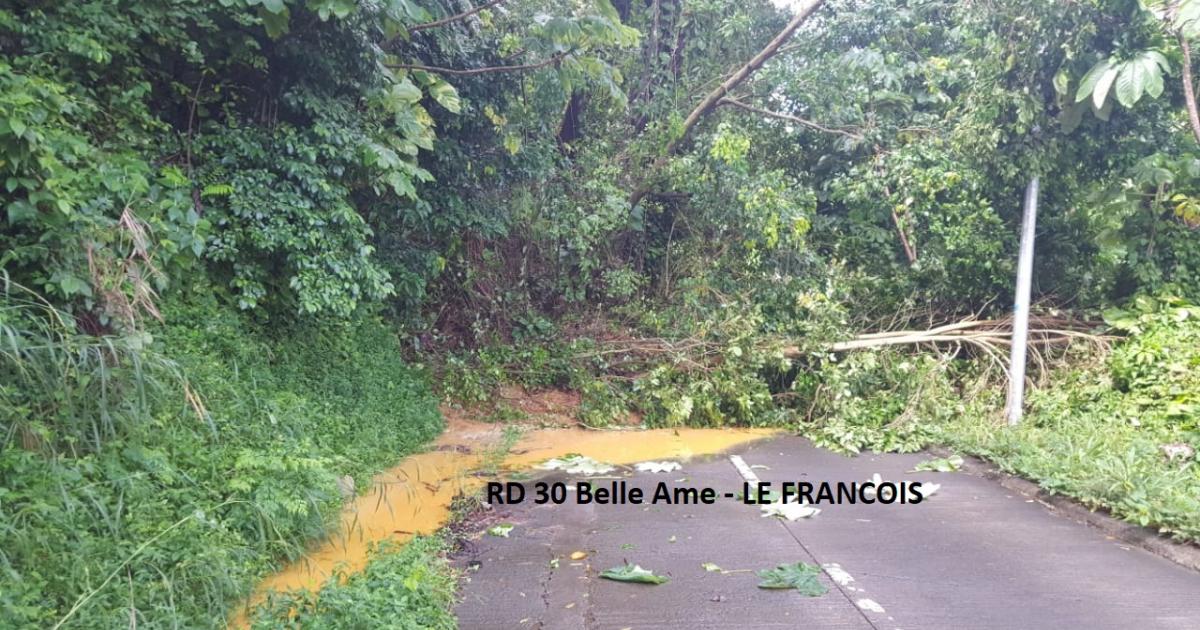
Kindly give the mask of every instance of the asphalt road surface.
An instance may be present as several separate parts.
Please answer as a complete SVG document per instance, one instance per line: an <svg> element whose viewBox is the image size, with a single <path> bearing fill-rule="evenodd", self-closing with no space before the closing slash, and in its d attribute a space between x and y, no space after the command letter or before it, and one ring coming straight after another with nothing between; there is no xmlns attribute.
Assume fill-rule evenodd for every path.
<svg viewBox="0 0 1200 630"><path fill-rule="evenodd" d="M529 492L521 505L496 505L479 524L480 530L501 521L515 525L507 538L484 534L455 558L466 573L457 610L462 630L681 629L762 628L950 630L1110 630L1200 629L1200 574L1106 536L1100 531L1056 515L1037 502L972 473L909 473L927 454L846 457L816 448L801 438L787 437L762 441L734 451L745 465L738 467L729 454L684 462L681 470L663 473L622 473L599 479L557 474L540 481L607 485L616 477L652 496L660 481L673 487L711 487L721 495L740 491L747 475L771 482L865 481L878 472L884 479L941 483L937 493L916 505L821 505L820 515L793 521L763 515L760 507L722 496L712 505L578 505L572 493L562 505L533 505L534 480L523 481ZM755 571L797 561L821 566L828 593L811 598L793 590L760 590ZM671 579L662 585L632 584L598 578L601 570L633 563ZM705 570L706 562L722 567L723 572ZM570 554L583 551L588 557L573 561Z"/></svg>

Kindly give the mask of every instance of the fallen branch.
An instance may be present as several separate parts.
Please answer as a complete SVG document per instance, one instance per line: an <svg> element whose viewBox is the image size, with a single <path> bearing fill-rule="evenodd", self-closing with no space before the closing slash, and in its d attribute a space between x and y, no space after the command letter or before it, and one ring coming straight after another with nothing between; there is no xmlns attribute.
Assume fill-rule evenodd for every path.
<svg viewBox="0 0 1200 630"><path fill-rule="evenodd" d="M988 374L1007 373L1012 335L1012 317L994 319L971 319L937 325L925 330L902 329L861 334L853 338L817 347L784 346L785 340L772 336L730 339L708 334L679 338L621 336L617 338L597 339L592 347L570 354L571 361L590 363L599 373L597 377L603 381L635 382L650 375L655 368L666 365L692 375L708 374L720 369L727 362L729 347L751 348L762 356L779 356L792 360L828 352L842 353L866 350L908 346L914 351L931 351L946 360L961 356L964 350L971 352ZM1066 346L1080 343L1104 350L1116 337L1095 332L1102 324L1098 322L1064 317L1035 317L1031 318L1029 334L1029 358L1039 374L1046 375L1050 370L1049 354ZM514 361L502 367L510 374L531 374L539 372Z"/></svg>
<svg viewBox="0 0 1200 630"><path fill-rule="evenodd" d="M968 345L983 350L989 355L1002 356L1000 349L1011 345L1012 327L1011 316L1002 319L972 320L949 323L926 330L898 330L863 334L852 339L831 344L827 349L837 352L905 345ZM1065 345L1075 342L1089 343L1100 346L1106 346L1114 337L1092 333L1096 325L1091 322L1060 318L1033 318L1029 332L1029 345L1039 347L1049 347ZM784 357L797 358L805 354L800 348L794 346L783 349Z"/></svg>

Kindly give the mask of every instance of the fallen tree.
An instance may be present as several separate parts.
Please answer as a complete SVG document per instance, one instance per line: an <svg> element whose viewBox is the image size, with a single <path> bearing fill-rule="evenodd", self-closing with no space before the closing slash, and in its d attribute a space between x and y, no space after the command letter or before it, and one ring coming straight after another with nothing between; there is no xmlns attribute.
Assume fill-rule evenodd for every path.
<svg viewBox="0 0 1200 630"><path fill-rule="evenodd" d="M980 320L971 319L939 325L925 330L896 330L861 334L852 339L830 344L827 348L834 353L868 349L877 349L892 346L909 346L954 349L956 354L963 347L973 348L1001 367L1007 369L1008 361L1007 347L1012 343L1013 318L1009 316L1003 318ZM1067 317L1032 317L1030 323L1028 343L1032 351L1031 357L1044 371L1045 363L1041 350L1064 346L1074 343L1085 343L1101 348L1106 347L1114 337L1096 332L1103 323ZM807 353L796 345L783 348L784 356L793 360Z"/></svg>
<svg viewBox="0 0 1200 630"><path fill-rule="evenodd" d="M795 360L821 352L841 353L898 346L911 346L914 350L934 349L955 354L968 348L999 367L1006 368L1012 333L1012 317L993 319L969 319L941 324L925 329L901 329L860 334L852 338L815 347L803 347L784 339L764 336L754 341L753 345L761 350L773 348L781 353L783 358ZM655 338L618 338L598 341L595 349L576 355L577 359L605 358L607 365L618 373L629 375L640 372L640 367L667 358L686 369L701 369L720 365L728 342L712 338L688 337L679 339ZM1045 352L1052 349L1061 349L1073 344L1087 344L1099 349L1106 348L1115 337L1102 332L1103 322L1067 316L1036 316L1031 318L1028 343L1033 351L1031 358L1040 368L1045 369Z"/></svg>
<svg viewBox="0 0 1200 630"><path fill-rule="evenodd" d="M925 330L897 330L862 334L848 340L831 344L828 349L835 352L900 345L945 344L967 344L981 346L1006 346L1011 344L1012 320L1011 316L1003 318L980 320L971 319L939 325ZM1031 345L1044 346L1064 345L1076 341L1099 344L1106 344L1113 337L1096 333L1103 323L1093 321L1062 317L1032 317L1029 332ZM798 347L785 348L785 356L794 357L803 354Z"/></svg>

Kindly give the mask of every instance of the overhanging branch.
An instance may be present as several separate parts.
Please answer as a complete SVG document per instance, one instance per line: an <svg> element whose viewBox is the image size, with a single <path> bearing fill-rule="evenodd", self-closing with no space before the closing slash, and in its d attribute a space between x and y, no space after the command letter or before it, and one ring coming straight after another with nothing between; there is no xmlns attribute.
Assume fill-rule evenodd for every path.
<svg viewBox="0 0 1200 630"><path fill-rule="evenodd" d="M477 7L467 11L438 20L408 27L408 32L412 33L434 28L468 18L482 11L502 3L506 0L492 0Z"/></svg>
<svg viewBox="0 0 1200 630"><path fill-rule="evenodd" d="M490 0L490 1L470 10L461 13L437 20L408 27L400 34L385 41L381 46L385 49L392 49L398 44L407 40L408 36L412 33L418 32L439 27L462 20L477 14L484 10L496 6L506 0Z"/></svg>
<svg viewBox="0 0 1200 630"><path fill-rule="evenodd" d="M686 139L696 124L716 106L718 102L760 68L763 64L777 53L783 44L787 42L805 21L823 4L824 0L809 0L806 4L797 8L793 18L763 49L744 65L732 74L715 89L703 98L684 121L682 130L678 137L668 145L666 153L672 154L679 143Z"/></svg>
<svg viewBox="0 0 1200 630"><path fill-rule="evenodd" d="M859 141L863 139L862 134L845 129L827 127L815 122L784 113L772 111L757 107L726 96L719 101L719 105L730 105L747 111L797 124L821 132L840 135Z"/></svg>
<svg viewBox="0 0 1200 630"><path fill-rule="evenodd" d="M716 88L707 94L686 118L677 136L669 142L663 153L647 168L647 175L639 186L630 195L629 202L631 206L636 206L650 190L649 181L658 174L678 148L690 135L697 124L716 107L719 101L748 78L777 53L807 19L823 4L825 0L806 0L803 5L795 8L795 15L781 31L757 54L727 78Z"/></svg>
<svg viewBox="0 0 1200 630"><path fill-rule="evenodd" d="M558 53L548 59L535 63L501 66L495 66L466 69L457 69L415 64L385 64L388 68L410 70L418 70L460 76L466 76L493 73L534 70L544 68L556 64L565 57L568 53Z"/></svg>

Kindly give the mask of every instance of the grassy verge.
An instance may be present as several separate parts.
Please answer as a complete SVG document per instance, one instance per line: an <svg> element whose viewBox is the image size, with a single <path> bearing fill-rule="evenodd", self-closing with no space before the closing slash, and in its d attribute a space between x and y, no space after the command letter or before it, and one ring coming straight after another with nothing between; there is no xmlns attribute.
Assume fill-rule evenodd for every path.
<svg viewBox="0 0 1200 630"><path fill-rule="evenodd" d="M0 360L0 522L0 628L79 627L221 627L229 607L283 559L296 556L308 541L323 534L342 502L337 479L350 474L362 487L372 474L422 446L441 429L441 418L424 376L404 366L390 331L376 319L268 330L208 299L164 304L165 324L153 330L154 340L108 340L92 353L89 338L73 332L70 320L43 326L44 314L10 300L0 312L6 346Z"/></svg>
<svg viewBox="0 0 1200 630"><path fill-rule="evenodd" d="M447 543L443 535L415 538L400 549L386 545L375 549L365 570L354 575L332 578L316 593L302 591L274 596L257 611L252 624L255 630L294 628L350 629L371 628L394 630L453 630L457 625L453 612L455 577L445 558Z"/></svg>
<svg viewBox="0 0 1200 630"><path fill-rule="evenodd" d="M1103 507L1122 520L1154 528L1181 540L1200 541L1200 465L1166 457L1161 447L1179 438L1175 431L1131 426L1127 419L1105 415L1094 409L1078 409L1062 414L1047 409L1030 415L1023 426L1013 429L980 423L978 416L958 420L942 427L943 441L959 450L989 459L1002 469L1032 480L1045 489L1072 497L1091 507Z"/></svg>
<svg viewBox="0 0 1200 630"><path fill-rule="evenodd" d="M1107 322L1126 335L1106 353L1091 349L1062 356L1040 386L1028 391L1026 415L1021 425L1012 429L1001 420L1004 397L1002 373L983 374L978 362L935 355L884 350L852 353L798 378L794 390L805 388L814 393L798 429L818 444L844 452L914 450L937 442L990 460L1003 469L1034 481L1047 490L1075 498L1088 506L1104 508L1125 521L1159 530L1178 539L1200 542L1200 307L1172 297L1135 299L1126 309L1105 312Z"/></svg>
<svg viewBox="0 0 1200 630"><path fill-rule="evenodd" d="M366 569L353 575L334 575L317 592L301 591L270 595L253 613L251 623L254 630L293 628L323 628L342 629L377 628L391 630L454 630L458 626L453 610L459 573L450 565L449 557L484 526L490 513L485 509L482 493L455 496L447 523L432 536L418 536L402 546L386 543L372 550ZM492 451L498 458L509 452L518 432L506 430L504 438Z"/></svg>
<svg viewBox="0 0 1200 630"><path fill-rule="evenodd" d="M1088 506L1104 508L1125 521L1156 529L1181 540L1200 542L1200 308L1174 297L1136 299L1126 310L1105 313L1111 325L1129 335L1106 354L1075 357L1053 373L1043 386L1030 392L1026 417L1015 429L985 418L998 418L1002 398L998 390L967 404L965 412L948 416L935 426L939 439L966 452L983 456L1002 468L1038 482L1044 489L1076 498Z"/></svg>
<svg viewBox="0 0 1200 630"><path fill-rule="evenodd" d="M1073 497L1091 507L1102 507L1126 521L1156 529L1179 539L1200 542L1200 439L1194 414L1176 414L1172 409L1178 396L1153 396L1142 386L1124 390L1113 379L1111 367L1127 354L1138 351L1143 342L1136 337L1107 360L1056 372L1049 386L1031 393L1029 411L1021 426L1011 428L983 420L985 414L961 414L939 426L939 439L965 452L985 457L1005 470L1030 479L1049 491ZM1181 396L1196 396L1197 390L1179 390ZM1180 347L1176 356L1188 361L1187 351ZM991 408L998 409L999 397L995 395ZM1171 363L1163 363L1161 369L1168 370Z"/></svg>

